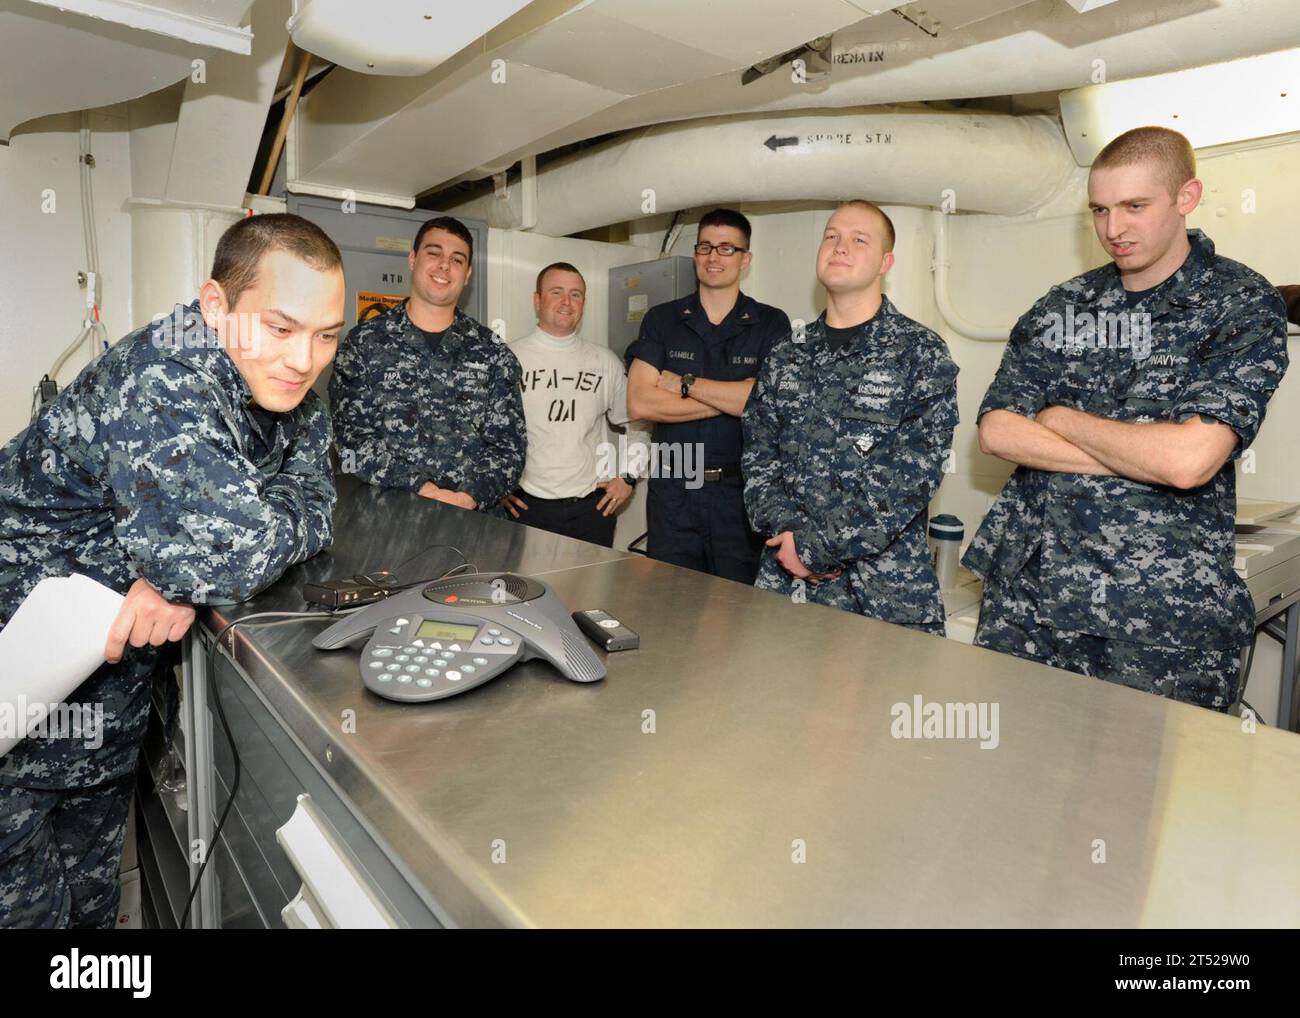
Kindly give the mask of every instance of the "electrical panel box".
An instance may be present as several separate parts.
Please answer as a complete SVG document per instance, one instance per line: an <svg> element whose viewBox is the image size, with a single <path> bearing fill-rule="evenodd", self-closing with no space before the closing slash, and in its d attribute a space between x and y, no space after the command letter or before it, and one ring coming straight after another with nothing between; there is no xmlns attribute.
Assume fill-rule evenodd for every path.
<svg viewBox="0 0 1300 1018"><path fill-rule="evenodd" d="M611 350L621 358L638 336L641 322L650 307L686 296L697 289L697 280L693 258L685 256L670 256L647 262L617 266L609 269L609 291L610 297L608 343Z"/></svg>
<svg viewBox="0 0 1300 1018"><path fill-rule="evenodd" d="M383 313L406 297L410 290L410 272L407 258L420 225L441 213L423 209L406 210L353 202L354 211L344 212L342 202L328 198L289 195L286 209L320 226L339 246L344 262L345 288L345 333L359 322ZM487 325L487 258L488 224L484 221L457 216L473 237L472 275L457 305L468 315ZM330 371L327 367L314 388L325 397Z"/></svg>

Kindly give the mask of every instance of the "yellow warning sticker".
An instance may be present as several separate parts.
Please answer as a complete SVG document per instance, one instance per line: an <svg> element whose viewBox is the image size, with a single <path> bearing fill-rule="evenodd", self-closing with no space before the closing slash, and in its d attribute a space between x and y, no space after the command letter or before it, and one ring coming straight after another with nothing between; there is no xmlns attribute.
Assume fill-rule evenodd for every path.
<svg viewBox="0 0 1300 1018"><path fill-rule="evenodd" d="M358 291L356 299L357 321L359 323L381 315L405 299L407 295L395 295L370 292Z"/></svg>

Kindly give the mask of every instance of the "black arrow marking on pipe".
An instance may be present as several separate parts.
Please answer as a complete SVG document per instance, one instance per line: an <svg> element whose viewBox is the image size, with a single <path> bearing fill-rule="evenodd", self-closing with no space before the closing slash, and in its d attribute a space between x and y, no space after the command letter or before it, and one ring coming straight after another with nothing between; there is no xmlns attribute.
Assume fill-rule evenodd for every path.
<svg viewBox="0 0 1300 1018"><path fill-rule="evenodd" d="M783 137L779 138L772 134L763 144L772 151L779 149L777 148L798 145L798 137Z"/></svg>

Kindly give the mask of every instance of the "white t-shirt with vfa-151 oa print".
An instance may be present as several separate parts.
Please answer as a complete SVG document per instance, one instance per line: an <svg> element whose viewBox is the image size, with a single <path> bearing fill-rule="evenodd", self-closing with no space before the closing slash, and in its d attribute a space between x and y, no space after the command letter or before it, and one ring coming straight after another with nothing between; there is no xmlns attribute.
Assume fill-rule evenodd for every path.
<svg viewBox="0 0 1300 1018"><path fill-rule="evenodd" d="M620 359L606 347L583 340L578 333L565 337L554 337L540 328L508 344L523 368L521 384L527 431L527 456L519 485L525 493L546 499L581 497L593 492L597 481L611 478L597 475L599 465L613 461L609 455L600 455L604 443L618 443L605 418L620 425L628 420L626 371Z"/></svg>

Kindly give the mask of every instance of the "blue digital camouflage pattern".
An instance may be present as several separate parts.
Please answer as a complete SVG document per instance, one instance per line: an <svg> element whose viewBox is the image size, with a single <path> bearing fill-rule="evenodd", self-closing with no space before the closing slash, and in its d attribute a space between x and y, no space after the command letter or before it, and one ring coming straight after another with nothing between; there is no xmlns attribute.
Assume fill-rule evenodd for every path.
<svg viewBox="0 0 1300 1018"><path fill-rule="evenodd" d="M316 553L330 541L336 489L328 469L329 425L322 401L311 392L295 411L257 418L248 387L215 333L205 328L195 303L122 339L41 410L38 418L0 452L0 624L5 623L33 587L45 577L82 573L124 594L141 576L170 601L212 605L243 600L277 579L291 565ZM112 925L117 903L117 867L140 741L146 728L150 684L161 650L128 647L120 664L102 666L67 699L69 704L103 707L103 726L93 737L27 738L0 760L0 925Z"/></svg>
<svg viewBox="0 0 1300 1018"><path fill-rule="evenodd" d="M119 902L119 872L135 775L131 774L100 786L75 790L47 790L0 784L0 928L114 928Z"/></svg>
<svg viewBox="0 0 1300 1018"><path fill-rule="evenodd" d="M251 392L216 334L204 326L195 303L122 339L43 408L35 421L0 451L0 624L4 623L41 578L81 573L123 594L141 576L170 601L203 605L243 601L278 578L289 566L316 553L330 542L335 491L328 465L329 423L321 400L311 392L295 411L276 416L272 433L264 436L250 408ZM104 704L104 745L87 751L80 740L26 740L0 761L0 781L47 789L92 786L131 772L146 719L148 682L158 651L128 648L121 664L102 666L68 701Z"/></svg>
<svg viewBox="0 0 1300 1018"><path fill-rule="evenodd" d="M926 539L927 506L940 486L958 417L956 394L957 369L939 335L901 314L886 297L878 311L839 353L827 345L824 316L773 346L743 415L745 502L753 527L767 537L790 529L802 562L816 574L842 569L839 578L801 586L778 564L770 548L764 554L756 586L793 595L800 589L807 600L943 635L944 610Z"/></svg>
<svg viewBox="0 0 1300 1018"><path fill-rule="evenodd" d="M1243 663L1238 649L1210 649L1151 645L1050 628L1034 620L1034 607L1039 601L1040 554L1036 552L1013 579L986 582L976 644L993 648L1014 647L1016 656L1210 709L1226 710L1233 702Z"/></svg>
<svg viewBox="0 0 1300 1018"><path fill-rule="evenodd" d="M1029 622L1063 633L1080 633L1155 647L1234 651L1251 639L1255 608L1244 583L1234 571L1235 471L1231 458L1208 483L1189 492L1114 476L1045 472L1018 466L976 534L963 563L985 581L986 596L976 643L1026 657L1021 634ZM1240 436L1235 459L1252 443L1287 365L1285 310L1278 292L1257 272L1219 255L1202 232L1191 230L1191 255L1173 277L1130 308L1113 262L1053 288L1018 321L979 414L999 408L1030 417L1049 405L1063 405L1124 422L1181 421L1198 414L1225 423ZM1041 564L1029 598L1017 579L1036 552ZM1001 617L1016 602L1028 605L1033 619Z"/></svg>
<svg viewBox="0 0 1300 1018"><path fill-rule="evenodd" d="M526 450L526 429L520 385L521 371L517 358L491 331L458 309L436 352L430 350L422 332L410 321L405 302L352 328L337 355L329 388L341 469L377 486L417 490L428 480L442 488L465 492L476 498L479 509L499 514L502 497L513 491L523 470Z"/></svg>

